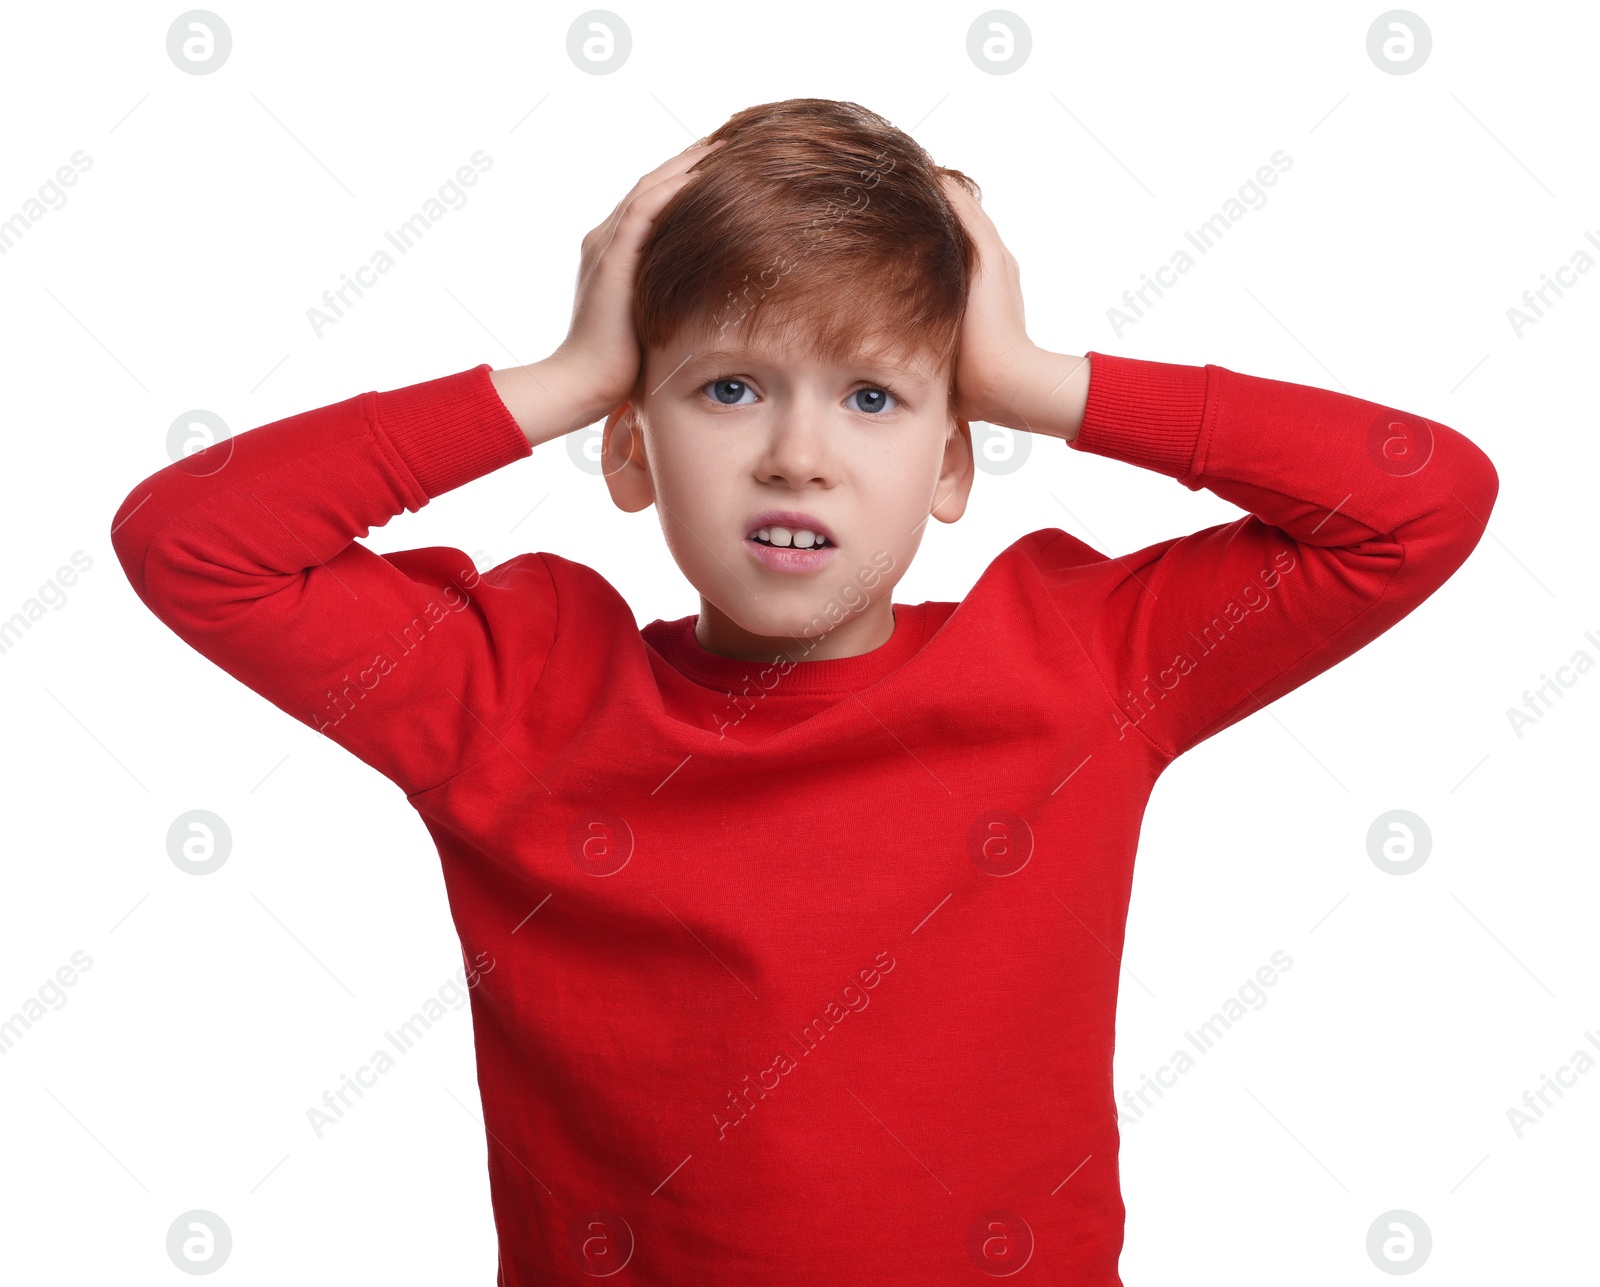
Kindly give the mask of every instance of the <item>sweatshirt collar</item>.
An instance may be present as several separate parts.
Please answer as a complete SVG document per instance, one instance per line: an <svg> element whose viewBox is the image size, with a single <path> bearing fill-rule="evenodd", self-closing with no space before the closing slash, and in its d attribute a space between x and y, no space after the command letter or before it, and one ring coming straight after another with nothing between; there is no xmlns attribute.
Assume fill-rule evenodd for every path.
<svg viewBox="0 0 1600 1287"><path fill-rule="evenodd" d="M734 659L706 650L695 637L696 615L669 622L655 621L644 630L645 638L675 669L697 684L723 692L759 688L773 696L842 693L867 687L890 674L916 654L926 638L926 605L893 604L894 630L889 640L875 649L857 656L789 662Z"/></svg>

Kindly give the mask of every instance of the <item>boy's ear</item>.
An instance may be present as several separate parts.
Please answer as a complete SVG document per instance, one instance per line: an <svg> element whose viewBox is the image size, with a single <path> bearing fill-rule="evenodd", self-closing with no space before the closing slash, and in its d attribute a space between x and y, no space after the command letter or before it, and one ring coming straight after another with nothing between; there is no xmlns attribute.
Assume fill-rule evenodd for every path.
<svg viewBox="0 0 1600 1287"><path fill-rule="evenodd" d="M602 472L614 503L625 512L638 512L654 503L653 487L636 409L633 403L625 402L611 412L603 427L601 458Z"/></svg>
<svg viewBox="0 0 1600 1287"><path fill-rule="evenodd" d="M946 441L941 470L935 493L936 502L930 512L931 516L945 523L954 523L963 516L975 475L975 464L969 419L953 416L953 427Z"/></svg>

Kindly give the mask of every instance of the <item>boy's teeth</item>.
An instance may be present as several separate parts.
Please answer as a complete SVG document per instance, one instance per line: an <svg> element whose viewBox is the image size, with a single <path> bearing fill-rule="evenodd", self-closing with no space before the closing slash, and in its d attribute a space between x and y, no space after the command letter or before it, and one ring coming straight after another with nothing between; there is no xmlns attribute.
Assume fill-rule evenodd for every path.
<svg viewBox="0 0 1600 1287"><path fill-rule="evenodd" d="M777 547L811 548L826 543L825 539L807 529L793 530L779 526L759 529L756 535L758 539Z"/></svg>

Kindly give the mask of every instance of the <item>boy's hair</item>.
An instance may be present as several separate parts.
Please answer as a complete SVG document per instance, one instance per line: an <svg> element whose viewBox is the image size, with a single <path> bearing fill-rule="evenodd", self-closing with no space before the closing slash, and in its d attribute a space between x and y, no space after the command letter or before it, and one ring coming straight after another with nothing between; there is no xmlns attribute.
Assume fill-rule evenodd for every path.
<svg viewBox="0 0 1600 1287"><path fill-rule="evenodd" d="M977 185L962 172L937 166L917 142L880 116L850 101L797 98L745 108L706 138L727 141L692 167L693 177L660 212L640 251L632 315L642 350L665 347L685 325L705 326L724 342L788 341L818 360L842 363L863 352L903 359L930 352L947 372L955 356L978 250L938 182L949 175L978 197ZM635 400L645 391L642 360Z"/></svg>

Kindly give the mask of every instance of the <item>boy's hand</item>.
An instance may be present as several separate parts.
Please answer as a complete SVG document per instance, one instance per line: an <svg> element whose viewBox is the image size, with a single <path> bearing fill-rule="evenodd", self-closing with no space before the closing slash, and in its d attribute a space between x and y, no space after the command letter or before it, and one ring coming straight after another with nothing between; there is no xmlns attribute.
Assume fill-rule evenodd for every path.
<svg viewBox="0 0 1600 1287"><path fill-rule="evenodd" d="M955 179L942 178L943 189L978 248L979 262L970 286L955 368L955 414L966 419L1073 439L1081 422L1090 369L1087 358L1052 353L1035 346L1026 333L1019 267L978 200Z"/></svg>
<svg viewBox="0 0 1600 1287"><path fill-rule="evenodd" d="M497 390L533 445L601 420L632 394L640 364L639 346L632 322L632 301L639 250L658 213L689 179L690 168L722 143L696 143L640 178L605 220L583 238L569 333L551 356L529 366L491 372Z"/></svg>

